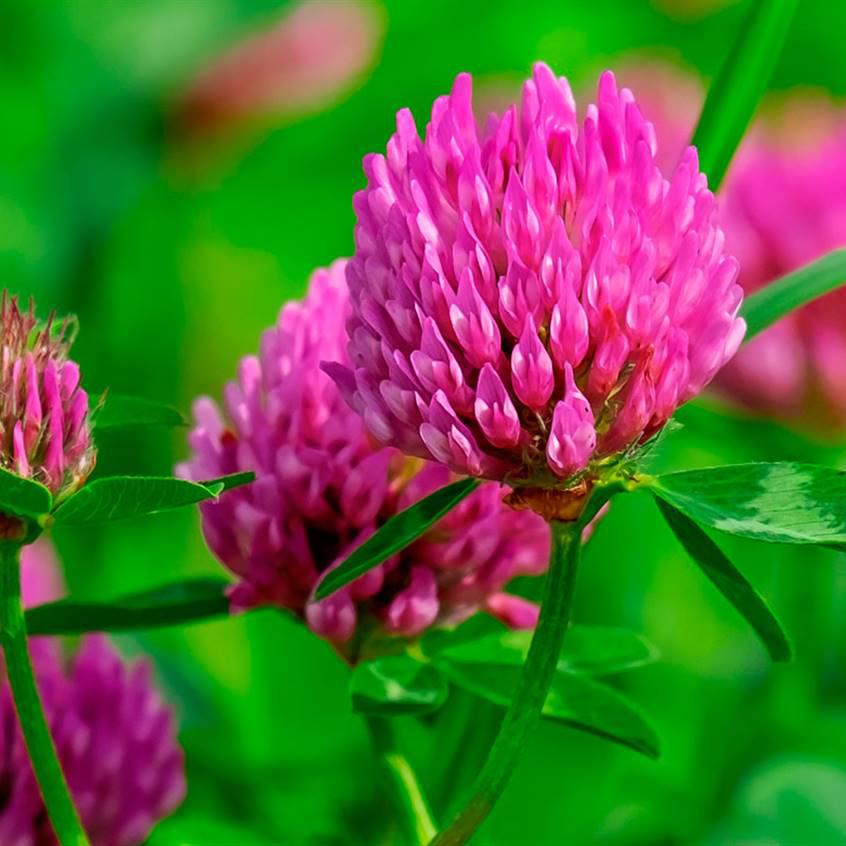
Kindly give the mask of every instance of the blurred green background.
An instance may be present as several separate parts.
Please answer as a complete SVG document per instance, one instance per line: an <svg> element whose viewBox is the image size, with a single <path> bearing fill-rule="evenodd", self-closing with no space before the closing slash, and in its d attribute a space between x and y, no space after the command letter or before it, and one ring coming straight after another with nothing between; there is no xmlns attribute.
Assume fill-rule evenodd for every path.
<svg viewBox="0 0 846 846"><path fill-rule="evenodd" d="M217 394L284 301L302 293L309 271L352 250L351 193L363 184L359 161L366 151L384 149L397 108L411 105L422 128L431 102L461 69L509 90L539 58L580 86L590 86L598 70L647 55L682 64L708 78L715 73L744 11L738 3L622 0L491 0L487 3L395 0L367 4L374 30L365 69L323 103L275 108L234 125L187 132L178 107L199 72L236 41L274 25L291 7L272 0L3 0L0 11L4 48L0 54L0 270L5 287L36 297L41 311L76 312L82 327L76 351L88 385L156 398L187 410L197 393ZM576 621L624 625L646 634L662 650L662 662L621 679L630 695L654 719L665 750L658 763L557 726L541 728L479 842L494 846L610 844L617 846L754 846L846 843L846 564L833 553L725 542L735 561L769 598L795 638L797 658L791 666L771 666L759 644L675 544L645 495L616 504L588 547L577 598ZM345 670L330 648L278 614L263 612L228 621L119 639L126 654L149 654L180 717L191 787L183 807L153 834L150 846L389 844L392 840L374 780L365 731L348 706ZM192 574L221 572L203 544L196 513L182 513L101 529L66 531L56 537L72 593L102 598ZM798 458L843 464L843 450L770 425L703 408L689 412L664 461L678 467L740 460ZM813 86L846 95L846 5L803 0L772 86ZM470 709L477 734L454 750L446 721L402 726L413 758L443 811L472 777L498 714L485 704L456 696L451 710ZM184 431L102 435L98 472L168 472L186 453ZM318 63L338 45L314 44Z"/></svg>

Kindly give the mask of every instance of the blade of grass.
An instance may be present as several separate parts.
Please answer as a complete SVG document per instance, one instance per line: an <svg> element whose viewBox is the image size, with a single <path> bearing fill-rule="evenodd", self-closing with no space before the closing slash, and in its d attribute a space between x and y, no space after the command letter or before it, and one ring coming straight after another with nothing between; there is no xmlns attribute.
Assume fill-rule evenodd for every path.
<svg viewBox="0 0 846 846"><path fill-rule="evenodd" d="M698 148L701 169L708 175L711 190L716 191L722 181L739 144L769 83L799 0L749 0L749 10L736 40L718 75L710 88L691 143Z"/></svg>

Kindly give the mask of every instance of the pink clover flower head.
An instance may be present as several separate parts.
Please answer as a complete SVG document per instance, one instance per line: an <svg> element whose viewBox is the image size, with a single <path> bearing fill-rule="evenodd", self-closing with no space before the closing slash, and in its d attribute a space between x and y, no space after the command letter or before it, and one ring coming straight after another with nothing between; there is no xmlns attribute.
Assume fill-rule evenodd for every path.
<svg viewBox="0 0 846 846"><path fill-rule="evenodd" d="M88 395L80 385L80 367L68 358L71 341L71 322L67 320L57 327L50 318L45 326L38 326L31 302L28 311L22 311L16 298L9 298L4 291L0 307L0 467L15 474L36 480L46 486L57 499L67 495L81 487L93 469L96 457L90 429Z"/></svg>
<svg viewBox="0 0 846 846"><path fill-rule="evenodd" d="M746 328L738 313L742 298L735 259L726 254L714 199L699 168L695 149L688 147L674 171L666 176L656 162L656 136L628 89L619 90L610 71L601 75L597 100L580 121L568 82L540 63L524 86L521 100L479 128L473 116L470 76L458 75L451 93L436 100L422 140L409 111L400 111L386 154L365 157L366 188L355 195L355 252L346 269L353 311L348 324L350 365L331 369L341 390L377 440L409 454L443 463L455 472L540 488L568 487L591 473L593 463L630 450L661 428L678 406L700 392L737 350Z"/></svg>
<svg viewBox="0 0 846 846"><path fill-rule="evenodd" d="M176 738L173 716L150 680L150 667L145 663L126 664L104 636L87 635L69 666L65 666L58 640L36 637L29 644L39 688L60 760L85 829L94 846L141 846L155 824L180 805L186 790L183 755ZM2 726L3 750L0 777L4 787L0 813L0 843L53 846L57 843L29 762L4 670L0 669L0 722ZM27 604L57 598L51 594L61 583L52 550L41 540L23 551L23 573Z"/></svg>
<svg viewBox="0 0 846 846"><path fill-rule="evenodd" d="M412 638L430 626L455 623L482 607L502 618L526 623L532 615L503 589L515 575L540 573L546 566L548 543L546 526L533 514L514 512L502 504L503 490L498 484L484 484L415 543L319 604L311 599L319 579L393 515L452 480L447 467L404 457L398 450L375 446L360 416L347 405L331 377L321 370L322 359L337 362L327 367L334 372L347 361L345 323L350 313L343 260L313 274L305 300L284 306L277 323L264 334L259 355L242 359L238 379L224 389L226 416L207 398L195 405L196 426L189 439L194 454L179 472L196 480L244 470L256 471L257 481L202 506L204 534L213 552L239 579L230 594L233 609L272 605L291 610L354 660L365 629ZM386 400L401 414L407 400L399 384ZM363 409L370 428L379 430L381 409Z"/></svg>

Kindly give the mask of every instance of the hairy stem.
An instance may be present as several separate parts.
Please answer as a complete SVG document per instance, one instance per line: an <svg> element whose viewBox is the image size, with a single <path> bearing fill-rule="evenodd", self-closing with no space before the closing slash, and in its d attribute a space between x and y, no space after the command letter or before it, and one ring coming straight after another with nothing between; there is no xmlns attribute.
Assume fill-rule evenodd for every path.
<svg viewBox="0 0 846 846"><path fill-rule="evenodd" d="M471 796L453 822L431 842L431 846L460 846L467 843L491 811L508 782L529 736L539 719L559 658L565 633L568 626L580 549L581 522L564 523L552 522L551 526L552 540L550 563L539 620L531 644L516 693L504 718L499 733Z"/></svg>
<svg viewBox="0 0 846 846"><path fill-rule="evenodd" d="M0 637L6 664L6 670L18 717L35 775L41 791L48 814L60 846L91 846L81 824L66 783L49 730L35 680L27 645L27 635L20 593L20 545L3 541L0 545Z"/></svg>
<svg viewBox="0 0 846 846"><path fill-rule="evenodd" d="M426 846L438 832L427 800L411 764L398 747L396 736L390 719L370 716L367 721L375 752L379 760L383 779L388 789L391 800L410 846Z"/></svg>

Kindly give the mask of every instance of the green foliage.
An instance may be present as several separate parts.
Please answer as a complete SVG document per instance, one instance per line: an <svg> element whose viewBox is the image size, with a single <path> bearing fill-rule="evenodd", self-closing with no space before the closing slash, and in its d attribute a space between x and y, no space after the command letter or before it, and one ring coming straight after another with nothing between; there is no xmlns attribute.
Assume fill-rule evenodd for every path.
<svg viewBox="0 0 846 846"><path fill-rule="evenodd" d="M782 462L743 464L684 471L658 476L649 483L650 491L676 509L702 525L731 534L768 542L821 545L846 549L846 471L806 464Z"/></svg>
<svg viewBox="0 0 846 846"><path fill-rule="evenodd" d="M404 653L397 655L391 655L364 662L355 667L350 680L350 691L353 708L358 713L376 716L398 716L427 713L441 707L446 699L448 691L447 683L440 671L433 664L423 663Z"/></svg>
<svg viewBox="0 0 846 846"><path fill-rule="evenodd" d="M722 551L695 522L663 500L656 498L656 502L668 524L684 548L710 581L747 621L756 632L767 649L773 661L788 661L791 657L790 643L780 623L762 598Z"/></svg>
<svg viewBox="0 0 846 846"><path fill-rule="evenodd" d="M474 491L480 484L478 479L466 478L450 484L434 492L388 520L344 561L325 575L315 591L316 599L324 599L411 544L453 508Z"/></svg>
<svg viewBox="0 0 846 846"><path fill-rule="evenodd" d="M50 491L44 486L33 480L22 477L0 468L0 511L8 513L37 522L42 521L50 511L52 507L52 497Z"/></svg>
<svg viewBox="0 0 846 846"><path fill-rule="evenodd" d="M203 484L170 477L115 476L97 479L87 484L59 507L54 514L55 524L63 526L75 526L104 523L174 510L218 497L223 491L251 482L255 476L248 473L239 473Z"/></svg>
<svg viewBox="0 0 846 846"><path fill-rule="evenodd" d="M747 17L717 77L710 87L692 142L698 148L701 168L708 176L711 189L717 190L762 96L766 90L799 0L750 0Z"/></svg>
<svg viewBox="0 0 846 846"><path fill-rule="evenodd" d="M839 249L831 252L819 259L788 274L746 297L741 312L747 323L746 341L750 340L762 331L786 315L806 304L842 286L846 281L846 249Z"/></svg>
<svg viewBox="0 0 846 846"><path fill-rule="evenodd" d="M98 431L113 429L137 427L145 428L154 427L178 427L187 426L188 422L180 412L170 406L144 398L109 392L101 400L102 405L94 412L93 423Z"/></svg>
<svg viewBox="0 0 846 846"><path fill-rule="evenodd" d="M90 632L116 632L146 629L164 626L183 625L228 615L229 605L225 592L228 583L221 579L203 577L170 584L106 601L90 602L65 599L28 609L25 614L28 632L32 635L69 635Z"/></svg>

